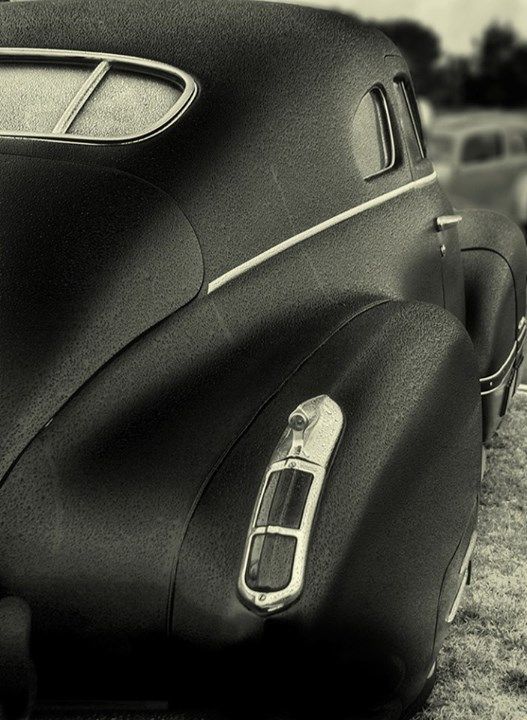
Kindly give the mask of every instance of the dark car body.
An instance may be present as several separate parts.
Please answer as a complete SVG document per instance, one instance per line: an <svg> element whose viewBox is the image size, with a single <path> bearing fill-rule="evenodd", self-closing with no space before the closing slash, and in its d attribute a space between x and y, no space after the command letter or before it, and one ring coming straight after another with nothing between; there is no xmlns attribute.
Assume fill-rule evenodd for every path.
<svg viewBox="0 0 527 720"><path fill-rule="evenodd" d="M21 598L32 612L32 651L42 700L77 702L168 699L174 708L249 714L244 690L256 688L256 714L324 712L362 717L374 708L380 717L401 717L431 690L437 655L464 588L475 532L482 443L490 438L514 388L522 345L525 285L525 250L520 231L502 216L468 211L459 226L425 151L408 70L396 47L381 34L344 15L263 2L87 1L13 4L0 8L0 37L4 63L34 63L53 93L71 79L53 80L57 66L90 64L90 72L129 71L132 56L173 68L145 63L142 72L167 80L172 72L185 104L131 133L122 128L137 113L120 113L119 83L76 136L72 114L90 106L83 77L75 97L46 119L45 130L4 128L0 141L3 272L0 277L0 318L2 378L0 525L0 593ZM257 523L256 504L272 455L293 410L320 396L328 396L343 415L339 433L327 443L324 482L307 540L300 589L288 605L267 614L244 590L246 542ZM123 125L104 134L105 109ZM482 430L482 389L489 394L486 424ZM282 561L278 552L269 560L271 577Z"/></svg>

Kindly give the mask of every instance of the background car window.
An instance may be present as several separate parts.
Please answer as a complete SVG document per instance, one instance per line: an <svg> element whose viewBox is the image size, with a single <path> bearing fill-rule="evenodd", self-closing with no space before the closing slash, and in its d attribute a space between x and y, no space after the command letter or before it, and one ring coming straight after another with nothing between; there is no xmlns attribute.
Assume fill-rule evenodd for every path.
<svg viewBox="0 0 527 720"><path fill-rule="evenodd" d="M414 92L410 83L404 78L396 78L395 83L402 120L404 133L406 141L412 160L416 162L424 158L426 154L420 119Z"/></svg>
<svg viewBox="0 0 527 720"><path fill-rule="evenodd" d="M380 88L373 88L362 99L354 117L353 126L353 147L355 158L364 179L368 179L391 168L394 162L394 154L393 137L385 98Z"/></svg>
<svg viewBox="0 0 527 720"><path fill-rule="evenodd" d="M462 161L466 163L478 163L485 162L499 158L504 155L504 146L503 137L500 133L490 133L474 134L465 140L462 156Z"/></svg>
<svg viewBox="0 0 527 720"><path fill-rule="evenodd" d="M517 128L510 129L507 134L507 141L509 153L513 155L523 155L527 154L527 129Z"/></svg>

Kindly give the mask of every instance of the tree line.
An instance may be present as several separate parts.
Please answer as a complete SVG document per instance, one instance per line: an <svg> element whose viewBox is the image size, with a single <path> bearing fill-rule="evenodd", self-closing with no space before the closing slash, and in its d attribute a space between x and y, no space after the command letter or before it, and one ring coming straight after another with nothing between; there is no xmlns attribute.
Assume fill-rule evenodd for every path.
<svg viewBox="0 0 527 720"><path fill-rule="evenodd" d="M431 29L417 22L409 20L374 23L397 44L405 57L411 70L417 94L428 98L435 107L458 108L468 106L479 107L527 108L527 42L521 40L512 27L494 23L487 27L480 39L475 42L470 56L453 56L442 53L440 37Z"/></svg>

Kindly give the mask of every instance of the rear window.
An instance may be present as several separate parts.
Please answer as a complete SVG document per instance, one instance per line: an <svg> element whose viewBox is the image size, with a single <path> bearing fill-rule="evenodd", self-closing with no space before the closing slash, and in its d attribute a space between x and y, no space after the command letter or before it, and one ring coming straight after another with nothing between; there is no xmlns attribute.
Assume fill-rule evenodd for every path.
<svg viewBox="0 0 527 720"><path fill-rule="evenodd" d="M355 114L353 124L353 147L355 158L364 179L370 179L390 169L394 163L394 142L386 100L383 91L378 86L370 90L362 99Z"/></svg>
<svg viewBox="0 0 527 720"><path fill-rule="evenodd" d="M503 136L497 132L488 132L470 136L466 139L463 146L462 157L462 161L466 163L480 163L487 162L502 157L504 153L504 143Z"/></svg>

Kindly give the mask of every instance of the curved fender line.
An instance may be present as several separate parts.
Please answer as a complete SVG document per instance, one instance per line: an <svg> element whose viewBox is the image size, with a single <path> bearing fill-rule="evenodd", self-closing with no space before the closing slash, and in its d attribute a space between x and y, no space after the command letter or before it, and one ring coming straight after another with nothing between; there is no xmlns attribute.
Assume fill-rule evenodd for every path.
<svg viewBox="0 0 527 720"><path fill-rule="evenodd" d="M415 189L425 187L435 182L437 178L435 170L433 173L406 184L347 210L320 223L272 247L249 260L230 270L209 283L207 292L210 294L224 285L275 256L285 251L291 247L329 228L364 212L387 202L394 198L405 194Z"/></svg>

